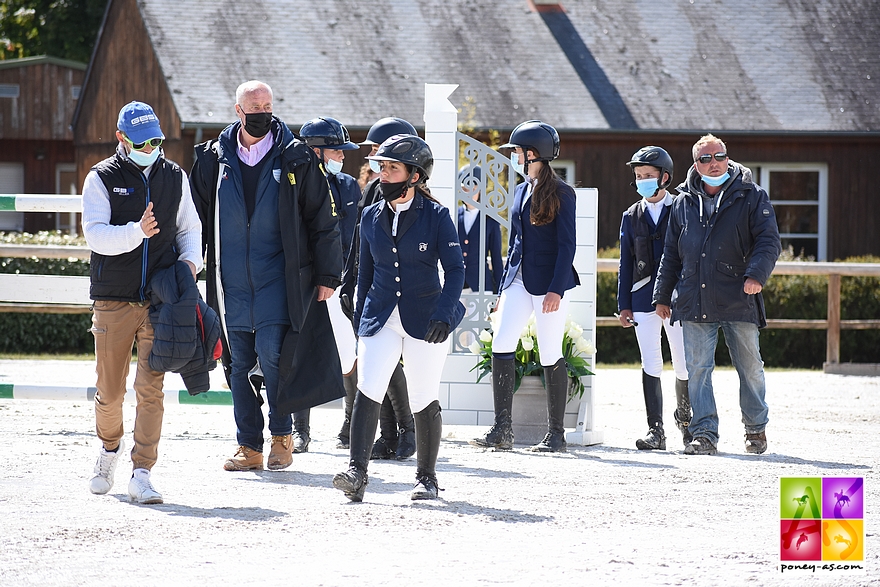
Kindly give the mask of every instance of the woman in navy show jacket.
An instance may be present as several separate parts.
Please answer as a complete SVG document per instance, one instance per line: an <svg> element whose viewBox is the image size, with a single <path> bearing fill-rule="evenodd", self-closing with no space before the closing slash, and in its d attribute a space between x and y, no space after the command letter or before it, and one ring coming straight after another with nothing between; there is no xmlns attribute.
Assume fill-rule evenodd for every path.
<svg viewBox="0 0 880 587"><path fill-rule="evenodd" d="M564 294L580 283L573 265L576 246L575 191L556 175L548 163L559 156L559 139L557 131L550 125L532 119L514 128L508 144L501 146L516 149L510 156L514 169L527 177L527 181L517 187L510 211L510 226L507 262L501 280L501 295L497 310L500 314L498 331L494 334L492 364L495 423L485 435L471 441L473 445L509 451L514 441L511 416L515 379L515 353L522 330L534 311L541 364L544 368L548 407L548 432L540 443L530 448L537 452L565 452L566 445L563 421L568 389L568 375L562 348L569 296Z"/></svg>
<svg viewBox="0 0 880 587"><path fill-rule="evenodd" d="M375 155L367 158L379 162L381 200L363 210L360 226L360 260L355 311L353 321L358 334L358 391L354 403L350 433L350 462L348 470L334 476L333 485L353 501L362 501L368 480L367 469L381 405L393 372L402 354L410 401L415 421L417 449L417 482L411 494L412 500L437 498L438 488L435 470L442 430L439 399L439 383L448 348L445 343L451 330L462 321L465 310L459 300L464 281L464 264L455 226L448 210L431 197L425 183L433 169L433 156L426 142L414 135L395 135L384 141ZM443 266L445 279L441 288L437 263Z"/></svg>
<svg viewBox="0 0 880 587"><path fill-rule="evenodd" d="M502 263L501 250L501 232L499 223L486 214L485 220L485 250L488 255L480 255L480 240L481 234L480 211L465 199L457 212L458 235L465 264L465 293L480 291L480 265L483 264L485 274L484 291L491 290L495 295L499 293ZM481 185L482 171L480 166L463 166L459 171L459 182L465 192L469 194L474 201L479 201L481 193ZM491 268L488 262L491 258Z"/></svg>

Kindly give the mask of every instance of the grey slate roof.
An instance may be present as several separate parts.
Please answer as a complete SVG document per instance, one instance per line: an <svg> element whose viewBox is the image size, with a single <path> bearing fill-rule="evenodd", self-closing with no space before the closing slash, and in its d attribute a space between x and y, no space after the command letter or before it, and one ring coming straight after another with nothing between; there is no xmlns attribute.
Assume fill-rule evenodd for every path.
<svg viewBox="0 0 880 587"><path fill-rule="evenodd" d="M138 4L183 124L225 124L233 119L234 88L245 79L262 79L274 88L276 113L294 127L317 115L333 115L351 128L366 128L379 118L395 114L422 126L424 83L460 83L450 100L458 106L473 104L459 119L477 128L509 129L525 119L540 118L562 130L607 129L611 126L539 13L529 10L528 0L323 0L319 3L299 0L218 1L214 0L138 0ZM880 131L880 11L875 0L565 0L563 4L568 18L640 129L686 130L829 131Z"/></svg>

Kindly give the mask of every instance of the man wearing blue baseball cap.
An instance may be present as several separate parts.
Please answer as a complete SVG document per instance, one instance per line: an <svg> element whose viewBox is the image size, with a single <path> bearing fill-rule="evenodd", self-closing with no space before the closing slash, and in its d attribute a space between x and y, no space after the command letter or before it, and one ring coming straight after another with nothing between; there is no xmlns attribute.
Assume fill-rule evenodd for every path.
<svg viewBox="0 0 880 587"><path fill-rule="evenodd" d="M97 379L95 399L96 431L103 444L90 483L91 493L107 494L113 486L115 468L124 444L122 410L133 344L137 343L138 359L134 386L137 402L131 457L134 472L127 490L132 501L143 504L163 503L162 496L151 484L150 472L156 461L163 416L163 372L152 371L148 361L153 343L153 330L149 316L150 305L147 287L154 273L182 261L188 265L194 278L203 265L201 251L201 224L191 196L188 178L178 165L164 158L161 148L164 137L157 117L150 105L135 101L124 106L119 113L116 136L119 142L115 154L94 166L85 178L83 189L83 232L92 251L90 271L90 296L94 303L92 332L96 343Z"/></svg>

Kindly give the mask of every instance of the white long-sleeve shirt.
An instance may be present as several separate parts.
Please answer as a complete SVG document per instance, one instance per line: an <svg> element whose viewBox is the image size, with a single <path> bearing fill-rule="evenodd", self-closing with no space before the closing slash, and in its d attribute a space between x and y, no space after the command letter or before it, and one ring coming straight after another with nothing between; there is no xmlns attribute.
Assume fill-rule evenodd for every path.
<svg viewBox="0 0 880 587"><path fill-rule="evenodd" d="M134 250L146 238L139 220L130 222L125 225L110 225L111 211L109 195L105 186L95 170L91 170L85 178L82 197L83 215L82 223L85 238L90 248L97 253L109 256L119 255ZM201 224L192 199L187 173L182 172L182 194L176 220L177 232L175 239L180 252L178 260L192 262L198 272L204 267L201 251ZM153 165L141 171L148 178Z"/></svg>

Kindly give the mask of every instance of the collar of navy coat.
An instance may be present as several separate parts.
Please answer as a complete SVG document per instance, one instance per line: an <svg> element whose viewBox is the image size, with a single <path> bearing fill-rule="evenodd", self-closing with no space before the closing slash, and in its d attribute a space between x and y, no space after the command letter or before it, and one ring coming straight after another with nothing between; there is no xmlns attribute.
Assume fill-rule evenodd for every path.
<svg viewBox="0 0 880 587"><path fill-rule="evenodd" d="M413 203L407 212L399 222L396 240L402 238L405 233L411 228L418 218L419 213L424 207L425 198L420 193L416 192ZM392 234L391 217L394 213L387 201L382 200L377 208L376 212L379 225L389 238L396 239Z"/></svg>

